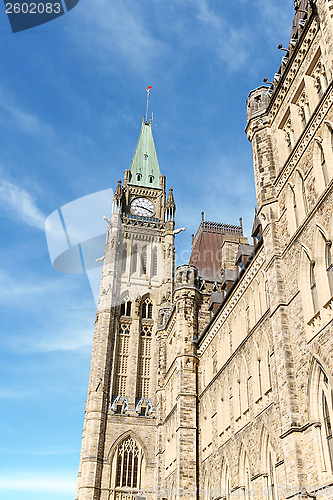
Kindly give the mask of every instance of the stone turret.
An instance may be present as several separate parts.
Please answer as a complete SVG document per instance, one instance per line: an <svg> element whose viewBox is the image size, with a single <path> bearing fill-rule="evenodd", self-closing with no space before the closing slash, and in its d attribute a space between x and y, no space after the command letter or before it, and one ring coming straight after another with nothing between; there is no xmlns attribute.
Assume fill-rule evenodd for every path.
<svg viewBox="0 0 333 500"><path fill-rule="evenodd" d="M269 103L270 95L270 90L267 86L262 86L251 91L247 99L247 118L248 122L253 118L259 116L265 112Z"/></svg>

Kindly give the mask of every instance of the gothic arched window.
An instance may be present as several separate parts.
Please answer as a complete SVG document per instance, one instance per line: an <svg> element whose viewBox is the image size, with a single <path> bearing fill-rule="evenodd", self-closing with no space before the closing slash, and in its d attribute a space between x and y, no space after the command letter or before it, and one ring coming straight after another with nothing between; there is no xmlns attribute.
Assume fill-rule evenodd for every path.
<svg viewBox="0 0 333 500"><path fill-rule="evenodd" d="M243 445L242 446L240 457L239 470L240 478L239 476L240 481L240 485L244 492L243 496L244 500L250 500L251 496L251 479L249 463L248 457Z"/></svg>
<svg viewBox="0 0 333 500"><path fill-rule="evenodd" d="M309 264L310 268L309 277L310 281L309 286L310 284L310 288L312 300L314 312L315 313L319 310L319 306L317 288L316 278L315 271L315 262L311 260Z"/></svg>
<svg viewBox="0 0 333 500"><path fill-rule="evenodd" d="M327 186L329 182L329 177L327 165L324 151L323 147L319 144L320 154L320 162L323 175L324 179L325 186Z"/></svg>
<svg viewBox="0 0 333 500"><path fill-rule="evenodd" d="M142 472L143 454L141 448L132 437L128 437L120 443L117 449L114 464L116 468L115 475L115 482L111 498L115 500L126 498L131 498L140 489L142 480Z"/></svg>
<svg viewBox="0 0 333 500"><path fill-rule="evenodd" d="M224 459L222 470L221 481L221 498L226 500L230 500L231 494L231 484L229 468L227 463Z"/></svg>
<svg viewBox="0 0 333 500"><path fill-rule="evenodd" d="M131 301L128 300L122 303L121 304L121 316L131 316Z"/></svg>
<svg viewBox="0 0 333 500"><path fill-rule="evenodd" d="M269 500L277 500L278 496L277 492L278 492L277 484L275 467L276 461L276 456L273 448L270 441L267 431L264 429L262 444L262 462L264 475L265 487L265 491L266 495Z"/></svg>
<svg viewBox="0 0 333 500"><path fill-rule="evenodd" d="M312 376L310 385L311 389L310 396L310 407L312 414L312 418L316 419L320 424L316 427L317 436L316 434L317 447L319 451L320 468L323 473L330 475L333 473L333 440L332 436L333 416L333 389L331 381L320 364L315 360L312 372Z"/></svg>
<svg viewBox="0 0 333 500"><path fill-rule="evenodd" d="M294 188L292 187L291 186L292 198L292 204L295 221L296 227L296 229L299 225L298 215L297 206L297 200Z"/></svg>
<svg viewBox="0 0 333 500"><path fill-rule="evenodd" d="M142 319L152 319L153 307L152 301L148 298L142 303L141 315Z"/></svg>
<svg viewBox="0 0 333 500"><path fill-rule="evenodd" d="M331 294L333 294L333 267L332 246L332 241L330 241L326 240L325 249L325 258L326 270L328 278L330 290Z"/></svg>

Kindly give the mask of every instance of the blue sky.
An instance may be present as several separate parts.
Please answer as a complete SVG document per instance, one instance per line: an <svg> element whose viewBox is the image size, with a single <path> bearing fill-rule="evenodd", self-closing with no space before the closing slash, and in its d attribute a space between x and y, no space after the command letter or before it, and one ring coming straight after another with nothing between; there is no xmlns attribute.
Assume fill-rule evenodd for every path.
<svg viewBox="0 0 333 500"><path fill-rule="evenodd" d="M161 170L167 177L168 187L173 187L177 208L177 227L187 227L177 238L177 264L187 259L192 234L200 223L202 209L207 220L236 224L243 216L246 235L250 236L255 202L251 149L245 134L246 98L250 90L260 85L265 75L270 80L278 68L283 54L276 48L279 42L287 44L293 17L293 0L141 0L82 0L71 12L52 22L25 32L12 34L2 5L0 16L0 34L2 38L0 94L0 292L1 325L0 346L0 500L74 500L89 369L95 305L87 279L84 275L61 274L51 269L44 229L45 218L61 206L83 196L114 186L130 163L138 137L145 108L146 87L151 84L151 110L154 114L153 129Z"/></svg>

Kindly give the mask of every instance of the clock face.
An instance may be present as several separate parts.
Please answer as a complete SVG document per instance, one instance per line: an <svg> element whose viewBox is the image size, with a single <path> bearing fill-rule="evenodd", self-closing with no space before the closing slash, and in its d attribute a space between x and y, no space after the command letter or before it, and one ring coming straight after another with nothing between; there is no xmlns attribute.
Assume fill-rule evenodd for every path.
<svg viewBox="0 0 333 500"><path fill-rule="evenodd" d="M146 198L136 198L132 201L131 206L131 212L135 215L148 217L152 217L155 213L155 208L154 203L150 200Z"/></svg>

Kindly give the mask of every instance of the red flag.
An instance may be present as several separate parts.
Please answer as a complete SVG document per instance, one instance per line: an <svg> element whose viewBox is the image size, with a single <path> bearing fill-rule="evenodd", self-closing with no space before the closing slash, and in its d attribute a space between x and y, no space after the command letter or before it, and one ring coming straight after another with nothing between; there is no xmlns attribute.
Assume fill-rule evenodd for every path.
<svg viewBox="0 0 333 500"><path fill-rule="evenodd" d="M152 87L153 86L148 86L147 89L147 93L149 97L150 91L150 90Z"/></svg>

